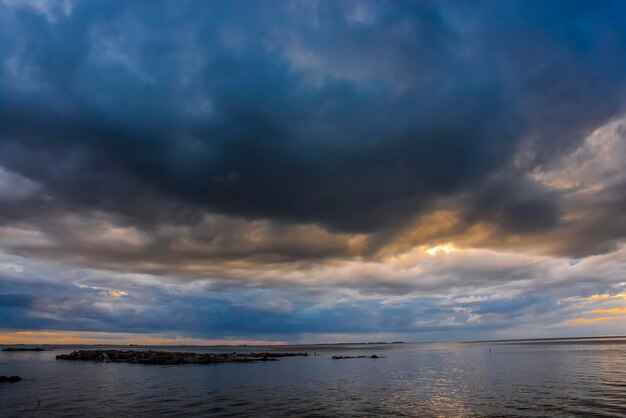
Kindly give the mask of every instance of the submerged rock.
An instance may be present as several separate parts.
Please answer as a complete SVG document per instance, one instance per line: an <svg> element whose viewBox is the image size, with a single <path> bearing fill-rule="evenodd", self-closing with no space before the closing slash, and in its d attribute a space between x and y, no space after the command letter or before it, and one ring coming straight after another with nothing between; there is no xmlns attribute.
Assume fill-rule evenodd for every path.
<svg viewBox="0 0 626 418"><path fill-rule="evenodd" d="M167 365L184 364L209 364L231 362L277 361L276 357L305 356L309 354L303 353L241 353L213 354L211 353L201 354L190 352L176 352L121 350L81 350L66 354L56 355L56 360L65 360L126 363L141 364Z"/></svg>
<svg viewBox="0 0 626 418"><path fill-rule="evenodd" d="M14 383L22 380L22 378L18 376L0 376L0 383Z"/></svg>

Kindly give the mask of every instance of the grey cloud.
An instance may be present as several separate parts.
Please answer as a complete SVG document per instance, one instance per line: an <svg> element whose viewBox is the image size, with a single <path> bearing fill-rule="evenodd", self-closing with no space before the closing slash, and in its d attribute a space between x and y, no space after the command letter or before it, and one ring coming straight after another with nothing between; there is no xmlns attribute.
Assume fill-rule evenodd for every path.
<svg viewBox="0 0 626 418"><path fill-rule="evenodd" d="M251 286L213 286L207 281L181 282L169 277L133 275L93 270L72 270L22 260L23 271L0 275L3 292L0 297L1 329L160 333L177 332L181 335L209 338L237 335L262 336L296 341L304 334L367 334L381 331L400 336L445 335L449 338L493 337L508 332L513 334L531 324L542 333L552 332L555 325L564 324L597 308L610 307L610 301L585 301L584 297L598 293L616 294L624 291L623 274L624 268L623 251L574 264L544 257L510 257L485 251L472 257L448 255L451 259L445 263L431 258L418 269L406 273L391 265L386 271L386 278L378 266L379 283L344 281L342 269L327 272L327 278L318 276L307 282L291 280L280 283L258 280ZM394 293L376 286L386 281L398 285ZM16 264L19 260L9 257L4 261Z"/></svg>

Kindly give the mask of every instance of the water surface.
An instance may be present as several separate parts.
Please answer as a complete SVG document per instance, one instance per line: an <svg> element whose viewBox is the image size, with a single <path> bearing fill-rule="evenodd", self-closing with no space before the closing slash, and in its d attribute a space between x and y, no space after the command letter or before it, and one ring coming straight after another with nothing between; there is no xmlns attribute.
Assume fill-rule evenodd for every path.
<svg viewBox="0 0 626 418"><path fill-rule="evenodd" d="M319 356L284 358L276 362L240 364L153 366L127 364L56 361L54 356L80 348L76 346L59 347L47 352L0 352L0 375L20 375L24 380L18 383L0 385L0 417L50 417L255 416L615 416L626 416L626 339L558 341L357 345L234 348L214 347L164 347L151 349L205 352L252 351L306 351ZM384 357L379 359L330 360L333 355L373 355Z"/></svg>

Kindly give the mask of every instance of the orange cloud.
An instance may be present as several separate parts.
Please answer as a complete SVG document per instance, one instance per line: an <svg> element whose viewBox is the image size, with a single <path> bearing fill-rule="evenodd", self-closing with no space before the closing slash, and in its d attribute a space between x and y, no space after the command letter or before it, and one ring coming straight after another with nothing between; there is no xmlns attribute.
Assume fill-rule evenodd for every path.
<svg viewBox="0 0 626 418"><path fill-rule="evenodd" d="M589 318L584 318L580 317L582 318L576 318L572 320L569 321L569 323L574 324L588 324L612 319L611 317L607 317Z"/></svg>
<svg viewBox="0 0 626 418"><path fill-rule="evenodd" d="M592 301L599 300L621 299L626 299L626 293L620 293L615 295L607 294L595 294L583 299Z"/></svg>
<svg viewBox="0 0 626 418"><path fill-rule="evenodd" d="M622 314L626 314L626 308L615 308L611 309L597 309L590 312L594 313L603 313Z"/></svg>
<svg viewBox="0 0 626 418"><path fill-rule="evenodd" d="M111 290L110 292L109 290L109 295L113 297L121 297L129 295L127 293L123 291Z"/></svg>

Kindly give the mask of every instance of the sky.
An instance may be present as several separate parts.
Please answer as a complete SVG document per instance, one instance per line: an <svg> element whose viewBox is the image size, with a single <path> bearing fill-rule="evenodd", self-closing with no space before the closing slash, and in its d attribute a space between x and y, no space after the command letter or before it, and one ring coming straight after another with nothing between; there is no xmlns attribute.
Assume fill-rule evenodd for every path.
<svg viewBox="0 0 626 418"><path fill-rule="evenodd" d="M232 344L466 340L626 334L626 4L622 1L244 1L0 0L0 343Z"/></svg>

